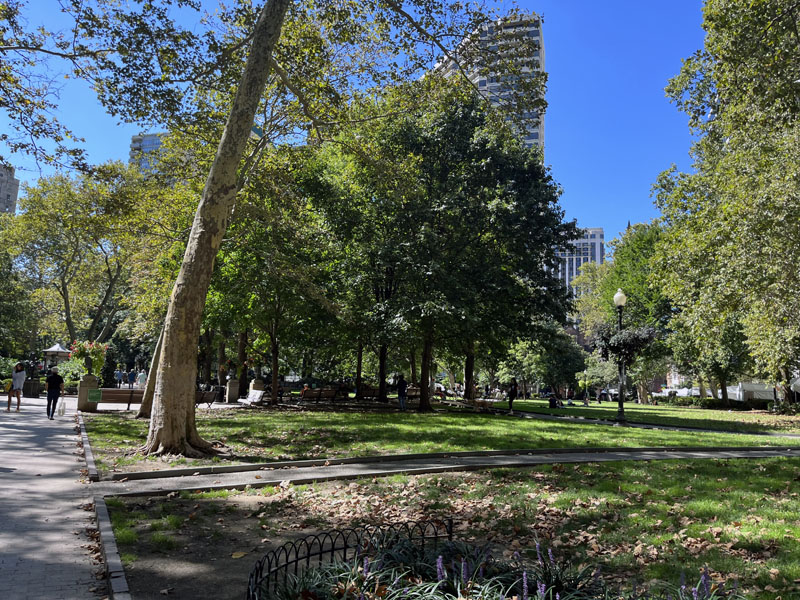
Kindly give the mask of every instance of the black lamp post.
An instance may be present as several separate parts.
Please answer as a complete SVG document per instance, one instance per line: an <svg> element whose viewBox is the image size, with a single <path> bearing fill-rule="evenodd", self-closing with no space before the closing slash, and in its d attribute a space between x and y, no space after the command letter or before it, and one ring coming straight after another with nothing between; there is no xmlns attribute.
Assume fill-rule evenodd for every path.
<svg viewBox="0 0 800 600"><path fill-rule="evenodd" d="M616 418L617 423L625 423L626 421L624 410L625 386L625 366L623 357L621 355L618 360L619 378L618 401L618 412ZM627 301L627 297L621 289L618 289L613 299L618 312L618 332L622 332L623 328L623 323L622 319L624 307Z"/></svg>

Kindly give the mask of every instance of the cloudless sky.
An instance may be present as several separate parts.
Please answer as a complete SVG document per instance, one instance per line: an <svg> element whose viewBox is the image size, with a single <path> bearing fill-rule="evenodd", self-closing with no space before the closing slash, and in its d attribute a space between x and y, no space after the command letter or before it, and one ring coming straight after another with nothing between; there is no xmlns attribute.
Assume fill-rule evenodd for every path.
<svg viewBox="0 0 800 600"><path fill-rule="evenodd" d="M663 91L668 79L679 72L681 60L703 46L702 0L679 0L644 2L640 0L520 0L521 8L544 16L545 68L549 75L547 99L549 106L545 118L545 162L552 167L554 177L563 188L562 204L568 219L576 218L580 227L603 227L608 241L631 223L646 221L658 216L649 191L658 174L673 163L685 169L690 167L688 152L691 140L686 117L668 102ZM85 140L90 162L98 163L114 159L127 160L131 135L141 131L136 125L120 125L105 113L85 85L67 84L62 93L59 117ZM18 178L33 184L39 173L37 167L26 157L14 157Z"/></svg>

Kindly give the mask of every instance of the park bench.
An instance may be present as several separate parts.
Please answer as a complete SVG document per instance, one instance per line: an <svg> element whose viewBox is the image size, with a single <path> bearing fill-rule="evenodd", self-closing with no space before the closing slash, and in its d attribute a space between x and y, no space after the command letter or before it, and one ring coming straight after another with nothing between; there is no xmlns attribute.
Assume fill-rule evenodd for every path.
<svg viewBox="0 0 800 600"><path fill-rule="evenodd" d="M374 387L362 384L361 389L361 398L364 400L378 400L379 396L379 388Z"/></svg>
<svg viewBox="0 0 800 600"><path fill-rule="evenodd" d="M198 390L196 391L195 400L195 405L206 404L209 409L214 402L222 402L223 400L224 389L221 387L210 391Z"/></svg>
<svg viewBox="0 0 800 600"><path fill-rule="evenodd" d="M129 388L131 389L119 388L101 388L88 390L88 402L93 403L104 403L127 404L127 410L130 410L131 404L141 403L144 393L144 389Z"/></svg>

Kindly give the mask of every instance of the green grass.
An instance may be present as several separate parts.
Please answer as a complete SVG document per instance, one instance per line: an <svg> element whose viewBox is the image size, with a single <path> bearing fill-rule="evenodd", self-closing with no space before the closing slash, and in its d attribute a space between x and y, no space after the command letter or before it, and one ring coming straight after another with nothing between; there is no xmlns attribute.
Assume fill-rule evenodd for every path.
<svg viewBox="0 0 800 600"><path fill-rule="evenodd" d="M178 542L171 536L160 531L152 532L150 539L150 543L154 550L165 552L173 550L178 546Z"/></svg>
<svg viewBox="0 0 800 600"><path fill-rule="evenodd" d="M480 414L457 410L430 414L380 412L304 412L215 410L198 412L198 429L204 438L222 441L232 449L235 462L254 462L409 453L451 452L475 450L592 447L717 446L800 445L800 439L763 437L716 433L657 431L596 425L564 421L524 420L500 415ZM108 413L85 416L86 424L93 450L103 470L122 470L136 462L144 462L147 468L164 468L173 464L142 457L134 453L146 434L147 422L136 420L126 413ZM629 416L689 423L679 415L691 409L677 410L665 407L630 408ZM716 411L692 413L709 418L704 422L707 426L722 423ZM210 460L194 460L192 465L211 464ZM740 417L745 413L724 413L729 418ZM602 411L608 416L611 410L604 407ZM783 431L777 424L772 430ZM661 413L673 416L668 419Z"/></svg>
<svg viewBox="0 0 800 600"><path fill-rule="evenodd" d="M796 416L773 415L762 411L738 411L667 405L640 405L626 402L624 406L627 421L640 423L694 427L706 429L758 433L768 432L787 433L800 433L800 415ZM616 402L605 402L598 405L595 400L586 408L581 401L574 401L576 406L567 406L562 409L550 409L546 400L518 400L514 402L515 410L563 416L577 416L610 420L614 419L618 408ZM508 402L497 402L490 405L497 409L508 409Z"/></svg>

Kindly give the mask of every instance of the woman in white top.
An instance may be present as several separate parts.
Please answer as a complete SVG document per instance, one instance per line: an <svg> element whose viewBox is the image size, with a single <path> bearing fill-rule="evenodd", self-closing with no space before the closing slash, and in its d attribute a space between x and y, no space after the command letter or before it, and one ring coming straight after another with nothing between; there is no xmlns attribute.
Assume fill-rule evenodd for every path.
<svg viewBox="0 0 800 600"><path fill-rule="evenodd" d="M20 410L21 395L24 382L26 378L26 373L23 364L20 362L15 365L12 375L12 383L9 389L7 412L10 412L11 408L12 396L16 394L17 402L17 406L16 411L19 412Z"/></svg>
<svg viewBox="0 0 800 600"><path fill-rule="evenodd" d="M147 378L147 374L145 370L143 368L138 375L138 386L140 389L144 389L145 387L146 382Z"/></svg>

